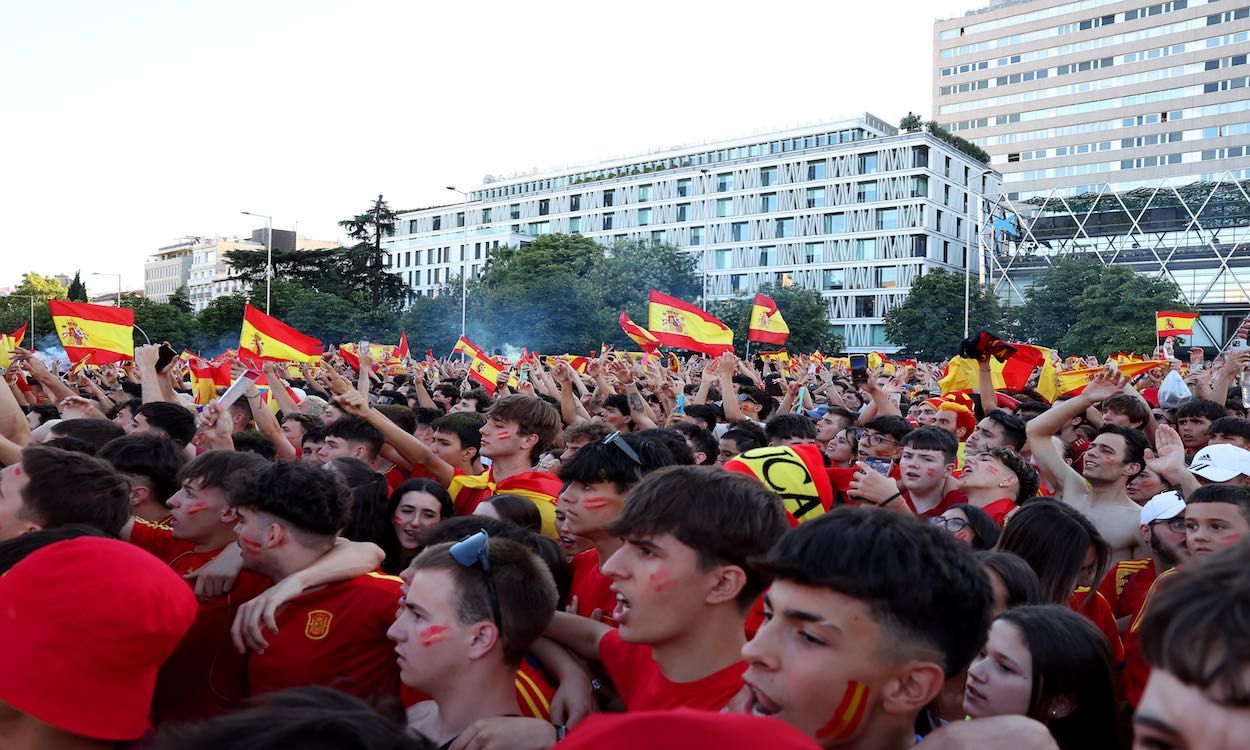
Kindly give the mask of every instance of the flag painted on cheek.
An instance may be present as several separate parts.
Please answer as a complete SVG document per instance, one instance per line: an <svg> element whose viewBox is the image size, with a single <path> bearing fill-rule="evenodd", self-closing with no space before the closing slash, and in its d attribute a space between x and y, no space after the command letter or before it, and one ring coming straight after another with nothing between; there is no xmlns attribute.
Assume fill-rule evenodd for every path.
<svg viewBox="0 0 1250 750"><path fill-rule="evenodd" d="M849 680L839 704L829 722L817 730L816 736L819 741L826 742L842 740L852 736L862 722L868 701L868 685L854 680Z"/></svg>

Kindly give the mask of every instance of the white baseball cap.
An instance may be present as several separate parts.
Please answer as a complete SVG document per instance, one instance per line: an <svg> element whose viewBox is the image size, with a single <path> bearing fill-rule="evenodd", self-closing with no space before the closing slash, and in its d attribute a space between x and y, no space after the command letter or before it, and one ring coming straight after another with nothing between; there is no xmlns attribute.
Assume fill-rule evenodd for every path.
<svg viewBox="0 0 1250 750"><path fill-rule="evenodd" d="M1184 513L1187 505L1176 490L1169 490L1155 495L1140 509L1140 525L1147 525L1158 520L1168 520Z"/></svg>
<svg viewBox="0 0 1250 750"><path fill-rule="evenodd" d="M1250 476L1250 451L1230 444L1219 444L1205 446L1195 455L1189 468L1191 473L1213 482L1226 482L1240 475Z"/></svg>

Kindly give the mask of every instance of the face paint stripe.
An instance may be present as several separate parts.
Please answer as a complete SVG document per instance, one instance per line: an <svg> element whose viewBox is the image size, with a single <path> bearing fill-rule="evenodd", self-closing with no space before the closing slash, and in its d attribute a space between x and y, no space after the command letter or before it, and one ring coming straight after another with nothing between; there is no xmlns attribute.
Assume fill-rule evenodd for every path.
<svg viewBox="0 0 1250 750"><path fill-rule="evenodd" d="M604 497L591 497L593 498L588 498L582 501L582 506L586 509L599 509L605 507L609 504L609 499Z"/></svg>
<svg viewBox="0 0 1250 750"><path fill-rule="evenodd" d="M449 626L439 625L433 625L422 630L418 633L420 642L423 647L429 647L447 637L446 633L449 629Z"/></svg>
<svg viewBox="0 0 1250 750"><path fill-rule="evenodd" d="M849 737L856 731L864 716L866 710L868 689L866 684L853 680L847 682L847 688L831 720L817 731L816 737L822 741L839 740Z"/></svg>

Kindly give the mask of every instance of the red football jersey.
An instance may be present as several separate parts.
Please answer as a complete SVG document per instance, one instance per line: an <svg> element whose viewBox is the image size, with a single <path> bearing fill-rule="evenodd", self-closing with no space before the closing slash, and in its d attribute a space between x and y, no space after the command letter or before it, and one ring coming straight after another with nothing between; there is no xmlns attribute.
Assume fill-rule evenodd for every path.
<svg viewBox="0 0 1250 750"><path fill-rule="evenodd" d="M195 621L174 652L159 670L153 704L154 723L198 721L237 707L246 699L246 658L236 650L230 636L230 629L239 606L266 590L271 584L269 579L244 570L230 593L201 602ZM184 576L198 569L216 557L221 551L195 552L193 542L174 539L170 528L154 525L137 519L129 540L162 559L177 573Z"/></svg>
<svg viewBox="0 0 1250 750"><path fill-rule="evenodd" d="M1156 577L1152 558L1120 561L1107 573L1099 587L1099 592L1108 602L1117 618L1132 617L1139 611L1146 594Z"/></svg>
<svg viewBox="0 0 1250 750"><path fill-rule="evenodd" d="M401 595L401 580L397 577L370 573L350 580L331 584L299 596L280 610L277 619L278 633L266 635L269 645L263 654L251 654L248 664L248 688L251 696L286 688L308 685L327 685L365 699L399 695L399 674L394 645L385 634L394 621Z"/></svg>
<svg viewBox="0 0 1250 750"><path fill-rule="evenodd" d="M571 561L572 577L570 596L576 596L578 603L576 614L589 618L596 609L601 612L601 621L615 627L617 624L611 615L616 605L616 596L610 589L612 581L601 573L599 568L600 562L598 549L592 548L572 557Z"/></svg>
<svg viewBox="0 0 1250 750"><path fill-rule="evenodd" d="M1069 608L1085 617L1095 624L1107 639L1112 655L1113 665L1117 670L1126 657L1115 616L1106 600L1097 591L1091 592L1090 587L1078 587L1068 600Z"/></svg>
<svg viewBox="0 0 1250 750"><path fill-rule="evenodd" d="M981 508L995 523L1000 529L1004 527L1006 516L1017 507L1016 502L1009 498L1001 498Z"/></svg>
<svg viewBox="0 0 1250 750"><path fill-rule="evenodd" d="M716 711L723 709L743 687L742 676L748 665L741 661L698 680L679 683L666 678L653 658L651 646L624 642L616 630L611 630L602 637L599 644L600 660L628 710L633 711L659 710L683 707Z"/></svg>

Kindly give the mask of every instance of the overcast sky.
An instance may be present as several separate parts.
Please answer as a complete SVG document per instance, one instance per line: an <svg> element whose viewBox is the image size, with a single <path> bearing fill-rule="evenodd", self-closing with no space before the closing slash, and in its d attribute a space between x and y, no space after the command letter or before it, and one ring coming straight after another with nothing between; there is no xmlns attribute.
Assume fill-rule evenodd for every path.
<svg viewBox="0 0 1250 750"><path fill-rule="evenodd" d="M628 3L383 1L99 0L0 0L0 223L0 287L15 285L23 272L82 274L93 294L115 289L116 280L90 277L92 272L123 273L126 288L142 288L144 258L183 235L244 235L265 222L238 214L241 209L274 216L274 226L320 239L342 239L336 221L365 210L379 192L398 210L459 200L443 186L475 187L484 175L546 168L819 121L867 110L893 123L910 109L929 117L932 21L987 4L976 0L725 2L634 0Z"/></svg>

